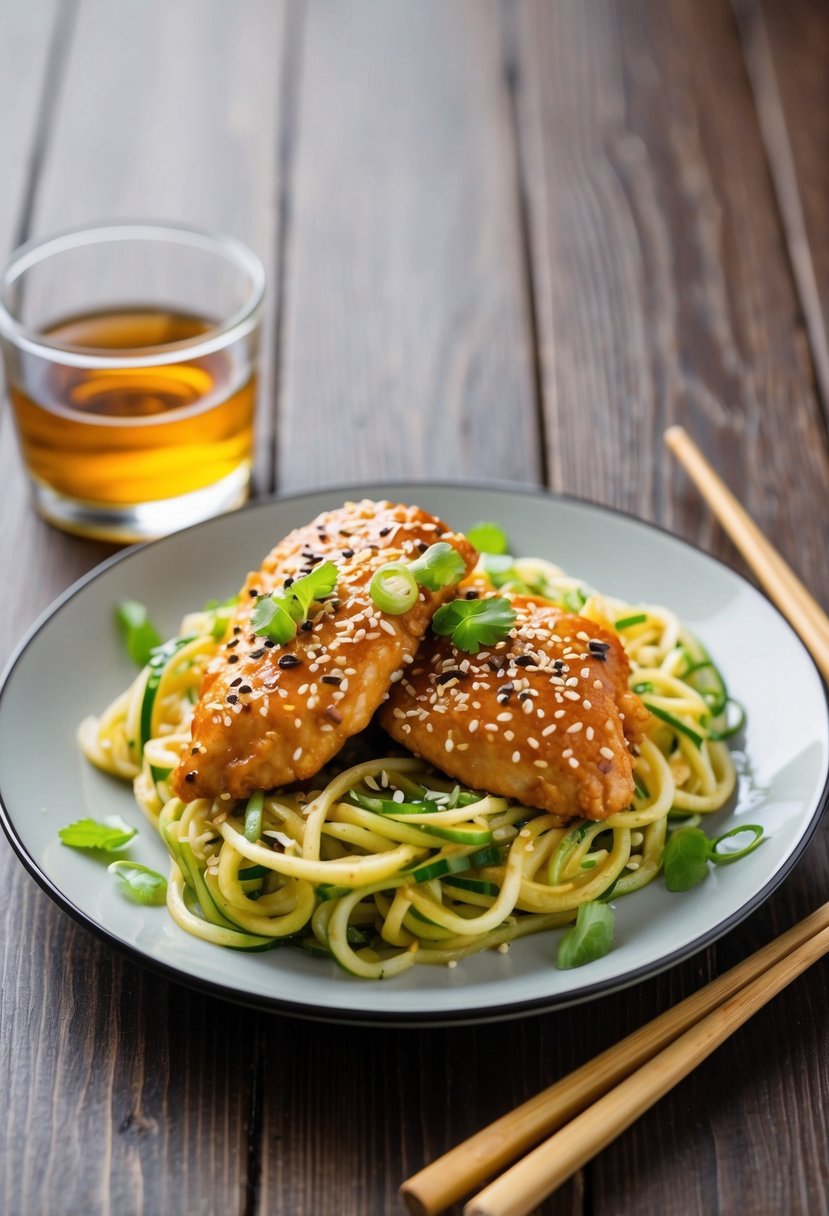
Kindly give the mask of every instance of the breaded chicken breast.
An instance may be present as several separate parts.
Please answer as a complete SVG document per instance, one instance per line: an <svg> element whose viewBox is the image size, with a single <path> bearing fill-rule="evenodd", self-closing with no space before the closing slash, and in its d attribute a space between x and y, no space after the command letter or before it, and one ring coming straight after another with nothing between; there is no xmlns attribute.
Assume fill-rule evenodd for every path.
<svg viewBox="0 0 829 1216"><path fill-rule="evenodd" d="M236 798L313 776L338 751L346 739L364 728L389 689L411 662L436 608L457 594L453 586L433 592L421 587L416 602L404 615L390 615L377 609L368 588L374 571L390 561L411 561L437 541L446 541L458 551L468 572L477 556L464 537L449 530L443 522L416 507L365 501L327 512L287 536L246 580L238 607L216 657L205 674L192 721L192 739L171 779L176 793L185 801L227 793ZM327 559L337 564L337 587L300 627L295 638L284 646L253 633L250 622L258 597L283 589Z"/></svg>
<svg viewBox="0 0 829 1216"><path fill-rule="evenodd" d="M476 789L483 789L562 816L601 820L629 806L633 796L633 758L629 745L636 746L648 714L638 697L628 690L629 662L617 637L594 623L531 597L507 596L518 616L508 638L471 656L455 648L449 639L430 634L421 644L416 662L393 688L378 718L390 736L447 774Z"/></svg>

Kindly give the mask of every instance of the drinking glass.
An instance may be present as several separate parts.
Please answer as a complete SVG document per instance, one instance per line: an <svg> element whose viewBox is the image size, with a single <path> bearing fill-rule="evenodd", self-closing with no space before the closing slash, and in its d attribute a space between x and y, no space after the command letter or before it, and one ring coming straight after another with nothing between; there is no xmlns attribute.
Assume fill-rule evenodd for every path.
<svg viewBox="0 0 829 1216"><path fill-rule="evenodd" d="M84 228L22 246L12 256L0 281L0 328L7 387L36 508L48 521L70 532L124 542L152 538L241 505L249 495L254 431L258 345L265 277L261 263L249 249L231 237L174 225L117 223Z"/></svg>

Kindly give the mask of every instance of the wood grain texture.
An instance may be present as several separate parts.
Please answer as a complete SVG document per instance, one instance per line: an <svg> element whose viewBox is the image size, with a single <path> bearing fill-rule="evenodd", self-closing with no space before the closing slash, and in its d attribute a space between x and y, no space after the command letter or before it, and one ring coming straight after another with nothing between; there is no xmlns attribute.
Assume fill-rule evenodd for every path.
<svg viewBox="0 0 829 1216"><path fill-rule="evenodd" d="M776 0L735 0L735 9L740 21L746 58L790 256L814 360L815 372L825 412L829 411L829 241L825 221L829 188L829 170L825 156L829 129L829 77L825 68L829 51L829 18L825 5L816 0L795 0L784 4Z"/></svg>
<svg viewBox="0 0 829 1216"><path fill-rule="evenodd" d="M124 960L60 912L28 877L4 843L0 851L0 915L3 925L0 1070L7 1098L0 1123L5 1148L0 1207L8 1216L201 1212L219 1215L246 1211L250 1125L254 1117L256 1014L195 995ZM63 45L51 60L57 74L39 133L34 130L43 78L35 53L29 54L32 85L20 116L34 115L28 127L29 173L14 180L19 207L33 204L11 222L34 236L100 218L148 216L189 222L232 232L255 247L269 267L275 256L278 191L279 65L282 57L283 5L254 0L238 12L218 0L109 4L84 0L64 23ZM4 652L44 606L110 549L64 536L37 519L30 508L6 409L0 433L0 470L4 499L0 549L0 617ZM261 411L264 486L269 489L272 410ZM48 22L36 45L46 54L50 45ZM17 78L0 78L1 95ZM0 238L8 248L12 232L3 229Z"/></svg>
<svg viewBox="0 0 829 1216"><path fill-rule="evenodd" d="M497 11L492 3L404 0L393 5L352 3L310 5L305 36L295 186L292 194L280 413L279 486L288 489L371 478L421 476L436 479L537 479L540 468L535 432L532 366L514 152L499 52Z"/></svg>
<svg viewBox="0 0 829 1216"><path fill-rule="evenodd" d="M825 562L829 484L826 439L808 350L799 321L799 301L733 15L727 5L597 3L523 4L511 8L519 125L529 204L532 258L553 484L652 517L739 565L740 561L660 445L667 423L681 420L772 540L825 603L829 590ZM593 1213L813 1211L827 1206L827 1031L791 1042L789 1028L797 1010L828 998L826 968L817 968L659 1104L588 1170ZM815 907L829 868L827 833L822 829L794 876L744 928L723 939L715 965L732 962ZM773 1111L797 1111L798 1127L771 1147ZM807 1165L798 1138L817 1149ZM804 1101L802 1077L810 1077L809 1099ZM787 1040L785 1056L768 1047ZM606 1002L614 1015L625 997Z"/></svg>

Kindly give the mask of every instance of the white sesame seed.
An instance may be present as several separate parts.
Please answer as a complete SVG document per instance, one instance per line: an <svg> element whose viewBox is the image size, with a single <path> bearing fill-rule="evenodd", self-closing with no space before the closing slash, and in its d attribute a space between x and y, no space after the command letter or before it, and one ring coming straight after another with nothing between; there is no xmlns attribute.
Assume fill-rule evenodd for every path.
<svg viewBox="0 0 829 1216"><path fill-rule="evenodd" d="M594 737L594 730L592 726L588 726L585 731L586 738L592 741Z"/></svg>
<svg viewBox="0 0 829 1216"><path fill-rule="evenodd" d="M496 721L503 722L507 722L511 721L513 716L511 712L503 711L496 716Z"/></svg>
<svg viewBox="0 0 829 1216"><path fill-rule="evenodd" d="M607 759L614 759L614 752L608 747L604 746L599 749L600 755Z"/></svg>
<svg viewBox="0 0 829 1216"><path fill-rule="evenodd" d="M302 754L302 746L296 748L292 755L292 761L296 762L301 758Z"/></svg>
<svg viewBox="0 0 829 1216"><path fill-rule="evenodd" d="M541 769L545 769L549 767L547 761L538 759L533 762L534 766Z"/></svg>
<svg viewBox="0 0 829 1216"><path fill-rule="evenodd" d="M552 723L546 727L542 731L542 737L547 737L556 731L557 727L555 723Z"/></svg>
<svg viewBox="0 0 829 1216"><path fill-rule="evenodd" d="M570 734L574 734L580 732L583 728L583 723L579 722L575 722L568 726L565 733Z"/></svg>
<svg viewBox="0 0 829 1216"><path fill-rule="evenodd" d="M579 761L572 755L568 760L568 764L574 769L579 768Z"/></svg>
<svg viewBox="0 0 829 1216"><path fill-rule="evenodd" d="M478 729L479 723L479 719L473 719L468 725L468 729L469 733L474 733Z"/></svg>
<svg viewBox="0 0 829 1216"><path fill-rule="evenodd" d="M507 742L511 742L514 738L514 732L508 728L504 733L504 738Z"/></svg>
<svg viewBox="0 0 829 1216"><path fill-rule="evenodd" d="M533 737L528 737L527 742L533 749L537 750L540 746L538 740Z"/></svg>
<svg viewBox="0 0 829 1216"><path fill-rule="evenodd" d="M598 679L594 680L592 685L594 689L600 689L603 687L602 682Z"/></svg>
<svg viewBox="0 0 829 1216"><path fill-rule="evenodd" d="M519 763L521 758L520 751L517 750L512 753L512 762L516 764Z"/></svg>
<svg viewBox="0 0 829 1216"><path fill-rule="evenodd" d="M509 942L503 942L497 948L497 950L501 955L509 953L510 947Z"/></svg>
<svg viewBox="0 0 829 1216"><path fill-rule="evenodd" d="M580 700L580 694L571 689L566 689L563 695L569 699L576 701Z"/></svg>
<svg viewBox="0 0 829 1216"><path fill-rule="evenodd" d="M454 748L454 743L451 738L447 738L444 745L446 752L451 752Z"/></svg>

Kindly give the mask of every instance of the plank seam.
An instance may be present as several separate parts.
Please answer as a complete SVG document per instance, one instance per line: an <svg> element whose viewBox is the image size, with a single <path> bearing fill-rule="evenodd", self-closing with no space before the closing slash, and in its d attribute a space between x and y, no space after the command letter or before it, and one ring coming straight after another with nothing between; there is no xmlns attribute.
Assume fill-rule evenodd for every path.
<svg viewBox="0 0 829 1216"><path fill-rule="evenodd" d="M51 37L45 66L43 87L39 98L34 137L28 162L19 218L14 239L14 248L22 244L31 236L31 222L43 168L53 128L53 118L64 80L71 44L76 26L80 0L65 0L59 9Z"/></svg>
<svg viewBox="0 0 829 1216"><path fill-rule="evenodd" d="M764 16L757 0L732 0L744 60L757 114L764 152L783 233L786 256L805 323L813 375L824 433L829 434L829 341L819 293L789 132Z"/></svg>
<svg viewBox="0 0 829 1216"><path fill-rule="evenodd" d="M300 92L304 46L304 33L307 11L306 2L287 5L280 71L277 176L278 187L276 232L274 246L274 339L273 418L267 466L268 490L273 493L278 490L279 425L282 412L281 406L284 383L283 369L289 275L287 264L293 217L294 172L299 125Z"/></svg>
<svg viewBox="0 0 829 1216"><path fill-rule="evenodd" d="M537 436L538 472L542 486L550 488L550 477L547 421L544 406L543 377L540 337L540 325L536 301L537 283L533 268L529 189L521 153L521 144L518 95L520 86L518 65L515 50L516 35L514 7L501 3L501 61L503 78L507 99L508 122L513 151L514 183L518 224L519 249L530 338L532 387Z"/></svg>

